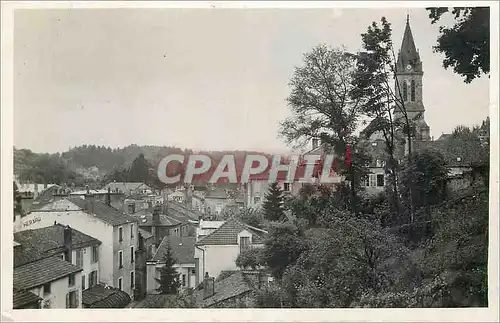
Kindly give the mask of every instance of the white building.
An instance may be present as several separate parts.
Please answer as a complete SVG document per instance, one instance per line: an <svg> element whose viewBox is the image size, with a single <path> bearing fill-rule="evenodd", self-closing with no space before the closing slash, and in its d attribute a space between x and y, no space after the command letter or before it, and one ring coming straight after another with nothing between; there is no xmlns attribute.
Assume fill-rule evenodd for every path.
<svg viewBox="0 0 500 323"><path fill-rule="evenodd" d="M74 265L69 262L64 260L57 256L44 256L35 251L25 248L21 243L15 243L14 250L14 263L13 282L14 294L23 293L29 295L34 295L41 299L40 308L64 309L65 308L82 308L82 299L81 276L82 268ZM13 306L16 307L16 301Z"/></svg>
<svg viewBox="0 0 500 323"><path fill-rule="evenodd" d="M196 285L202 282L206 272L211 277L216 277L224 270L233 270L237 269L236 260L239 254L244 250L251 247L263 247L263 239L267 232L263 230L247 225L234 218L231 218L209 234L200 238L195 245L195 257Z"/></svg>
<svg viewBox="0 0 500 323"><path fill-rule="evenodd" d="M96 238L102 242L99 248L99 281L121 290L132 296L135 283L135 252L138 247L138 220L132 216L126 215L104 203L87 196L87 198L71 197L51 202L22 218L17 219L15 225L15 231L20 231L51 226L55 222L70 226L75 229Z"/></svg>

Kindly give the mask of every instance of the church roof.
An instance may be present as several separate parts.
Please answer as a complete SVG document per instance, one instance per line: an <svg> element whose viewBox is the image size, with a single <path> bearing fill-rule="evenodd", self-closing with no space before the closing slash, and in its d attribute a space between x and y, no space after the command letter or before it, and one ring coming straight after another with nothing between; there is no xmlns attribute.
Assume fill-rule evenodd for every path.
<svg viewBox="0 0 500 323"><path fill-rule="evenodd" d="M419 54L416 48L412 33L409 22L409 16L407 16L406 26L399 54L398 55L397 67L398 71L402 72L406 71L406 66L410 64L413 68L413 71L418 72L422 72L422 66Z"/></svg>

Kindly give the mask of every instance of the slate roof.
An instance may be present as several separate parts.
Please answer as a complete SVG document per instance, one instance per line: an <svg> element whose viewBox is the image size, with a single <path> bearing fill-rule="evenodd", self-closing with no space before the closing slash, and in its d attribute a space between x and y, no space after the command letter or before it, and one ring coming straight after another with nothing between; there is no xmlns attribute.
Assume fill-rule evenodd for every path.
<svg viewBox="0 0 500 323"><path fill-rule="evenodd" d="M237 245L238 243L237 238L238 234L244 230L246 230L252 233L252 243L257 244L263 243L264 237L267 233L266 231L255 228L241 222L233 217L227 221L217 229L210 234L200 239L195 245Z"/></svg>
<svg viewBox="0 0 500 323"><path fill-rule="evenodd" d="M139 227L147 227L152 226L154 225L153 220L153 214L150 212L146 210L142 210L138 212L133 214L133 217L137 219ZM167 227L176 226L181 224L181 221L178 220L172 217L163 214L159 214L159 223L155 224L157 226L163 226Z"/></svg>
<svg viewBox="0 0 500 323"><path fill-rule="evenodd" d="M82 271L83 269L57 257L48 257L19 266L14 268L13 283L14 288L21 290L29 289L46 284L46 283L54 281L74 273Z"/></svg>
<svg viewBox="0 0 500 323"><path fill-rule="evenodd" d="M208 307L216 305L216 304L229 299L246 294L253 291L253 289L247 278L245 276L241 271L238 271L233 273L224 279L220 281L215 281L214 291L214 295L211 296L203 300L203 290L196 291L195 296L198 307Z"/></svg>
<svg viewBox="0 0 500 323"><path fill-rule="evenodd" d="M480 164L490 159L488 150L482 147L480 141L470 140L448 139L449 140L429 141L415 141L413 144L413 151L434 151L442 154L444 157L449 167L469 167L474 164Z"/></svg>
<svg viewBox="0 0 500 323"><path fill-rule="evenodd" d="M82 305L86 308L124 308L130 304L131 300L130 296L125 292L113 287L106 287L102 284L98 284L82 292Z"/></svg>
<svg viewBox="0 0 500 323"><path fill-rule="evenodd" d="M33 304L36 304L43 299L33 293L28 291L20 290L13 289L13 308L16 309L24 308L25 306Z"/></svg>
<svg viewBox="0 0 500 323"><path fill-rule="evenodd" d="M195 262L194 257L196 237L168 236L164 237L157 250L157 251L153 257L152 261L162 261L168 245L170 246L172 254L175 259L177 264L192 264Z"/></svg>
<svg viewBox="0 0 500 323"><path fill-rule="evenodd" d="M14 233L14 239L21 245L14 250L14 266L17 267L29 262L50 256L64 251L64 226L59 224L48 227L18 232ZM101 241L83 233L71 227L72 233L72 248L77 249L95 245L100 245Z"/></svg>
<svg viewBox="0 0 500 323"><path fill-rule="evenodd" d="M87 207L88 200L77 197L68 197L67 199L71 202L76 205L87 213L94 215L98 218L111 225L116 226L132 222L138 222L137 218L125 214L101 201L94 199L91 201L92 205L90 211L86 211Z"/></svg>
<svg viewBox="0 0 500 323"><path fill-rule="evenodd" d="M159 226L175 226L181 224L185 224L191 221L198 221L201 216L198 212L188 209L181 204L176 202L170 201L167 204L167 214L160 214L160 221ZM131 215L139 221L139 226L153 226L152 215L152 210L144 209L137 212Z"/></svg>

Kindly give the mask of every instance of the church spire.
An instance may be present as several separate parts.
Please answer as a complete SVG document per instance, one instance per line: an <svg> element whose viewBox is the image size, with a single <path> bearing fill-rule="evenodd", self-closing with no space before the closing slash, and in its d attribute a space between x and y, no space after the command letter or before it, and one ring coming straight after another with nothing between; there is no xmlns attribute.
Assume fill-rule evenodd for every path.
<svg viewBox="0 0 500 323"><path fill-rule="evenodd" d="M404 34L403 39L398 57L397 68L398 72L422 72L422 66L419 54L416 48L410 26L409 19L409 14L407 14L406 26Z"/></svg>

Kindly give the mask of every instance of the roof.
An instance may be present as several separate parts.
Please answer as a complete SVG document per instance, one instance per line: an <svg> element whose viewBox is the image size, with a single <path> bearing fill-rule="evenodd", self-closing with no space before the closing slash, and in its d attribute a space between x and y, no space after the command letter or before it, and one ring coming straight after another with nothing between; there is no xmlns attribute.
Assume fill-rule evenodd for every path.
<svg viewBox="0 0 500 323"><path fill-rule="evenodd" d="M59 224L43 228L22 231L14 233L14 238L21 246L15 249L14 254L14 267L20 266L26 263L50 256L64 251L64 232L65 226ZM77 249L95 245L100 245L101 241L83 233L71 227L72 237L72 248Z"/></svg>
<svg viewBox="0 0 500 323"><path fill-rule="evenodd" d="M13 292L13 308L15 309L19 309L24 307L25 306L38 303L38 302L43 299L33 293L28 291L14 289Z"/></svg>
<svg viewBox="0 0 500 323"><path fill-rule="evenodd" d="M170 200L167 204L167 214L160 214L160 221L159 226L175 226L181 224L185 224L191 221L198 221L198 219L202 217L197 211L191 210L187 208L181 204ZM139 221L139 226L153 226L152 215L152 210L143 209L131 215Z"/></svg>
<svg viewBox="0 0 500 323"><path fill-rule="evenodd" d="M90 205L91 211L87 211L88 200L77 197L68 197L67 199L71 202L76 205L87 213L93 215L107 223L113 226L116 226L132 222L138 222L137 218L125 214L101 201L94 199L91 201L92 205L91 207Z"/></svg>
<svg viewBox="0 0 500 323"><path fill-rule="evenodd" d="M207 191L205 197L207 199L213 198L214 199L225 199L229 198L229 196L226 190L221 188L215 188L215 189Z"/></svg>
<svg viewBox="0 0 500 323"><path fill-rule="evenodd" d="M162 214L159 215L159 223L154 224L153 221L153 214L149 211L145 210L141 210L141 211L134 213L133 216L134 217L138 220L138 223L139 227L154 226L152 225L159 226L165 226L167 227L180 225L181 223L182 222L172 217Z"/></svg>
<svg viewBox="0 0 500 323"><path fill-rule="evenodd" d="M59 258L54 256L45 258L19 266L14 268L13 281L14 288L21 290L33 288L62 278L69 275L83 270L81 268Z"/></svg>
<svg viewBox="0 0 500 323"><path fill-rule="evenodd" d="M253 291L253 289L247 278L245 276L240 270L231 274L223 280L215 282L214 291L214 295L211 296L203 300L203 290L196 291L195 295L198 305L202 307L209 307L226 300L239 296L246 294Z"/></svg>
<svg viewBox="0 0 500 323"><path fill-rule="evenodd" d="M134 302L128 307L133 308L179 308L183 306L178 295L154 294L148 294L143 300Z"/></svg>
<svg viewBox="0 0 500 323"><path fill-rule="evenodd" d="M139 188L144 185L145 187L143 188L147 189L151 189L145 183L139 182L110 182L102 189L106 189L110 188L112 192L113 191L117 191L115 190L126 192L137 190Z"/></svg>
<svg viewBox="0 0 500 323"><path fill-rule="evenodd" d="M168 245L170 247L172 254L175 259L177 264L195 264L194 256L195 248L196 237L169 236L164 237L157 250L157 251L153 257L152 261L161 261L166 251Z"/></svg>
<svg viewBox="0 0 500 323"><path fill-rule="evenodd" d="M266 231L247 225L233 217L227 221L217 229L210 234L200 239L195 245L237 245L238 243L237 237L240 232L246 230L252 233L252 242L258 244L263 242L263 238L267 233Z"/></svg>
<svg viewBox="0 0 500 323"><path fill-rule="evenodd" d="M449 167L470 167L474 164L480 164L489 160L489 153L488 149L481 146L481 142L478 140L470 140L448 139L449 140L427 141L415 141L413 144L413 151L432 151L440 153L443 155Z"/></svg>
<svg viewBox="0 0 500 323"><path fill-rule="evenodd" d="M409 17L408 15L404 34L399 54L398 55L397 68L399 72L404 72L408 64L412 65L416 72L421 72L422 68L419 54L416 48L412 33L409 22Z"/></svg>
<svg viewBox="0 0 500 323"><path fill-rule="evenodd" d="M113 287L105 286L101 284L98 284L82 292L82 304L87 308L124 308L130 304L131 300L130 296L125 292Z"/></svg>
<svg viewBox="0 0 500 323"><path fill-rule="evenodd" d="M153 235L149 232L140 228L138 229L140 234L143 238L144 239L146 240L153 237Z"/></svg>
<svg viewBox="0 0 500 323"><path fill-rule="evenodd" d="M440 140L447 140L452 139L452 134L447 134L443 133L437 140L439 141Z"/></svg>

